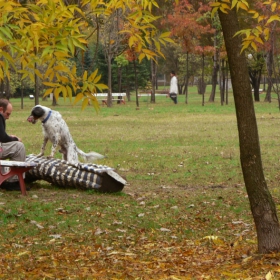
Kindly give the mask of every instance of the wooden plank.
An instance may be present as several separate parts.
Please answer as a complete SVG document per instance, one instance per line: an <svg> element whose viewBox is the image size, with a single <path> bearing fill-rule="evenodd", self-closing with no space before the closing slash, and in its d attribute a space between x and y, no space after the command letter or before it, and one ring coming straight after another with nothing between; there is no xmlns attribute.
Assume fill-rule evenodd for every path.
<svg viewBox="0 0 280 280"><path fill-rule="evenodd" d="M24 180L23 175L25 173L39 164L36 163L31 161L29 162L12 161L6 160L0 160L0 184L2 184L7 179L16 175L18 178L22 195L26 196L27 194ZM6 169L3 173L1 167L9 167Z"/></svg>
<svg viewBox="0 0 280 280"><path fill-rule="evenodd" d="M33 162L26 162L16 161L4 160L0 160L0 164L1 166L10 167L30 167L30 166L32 167L37 166L37 163Z"/></svg>

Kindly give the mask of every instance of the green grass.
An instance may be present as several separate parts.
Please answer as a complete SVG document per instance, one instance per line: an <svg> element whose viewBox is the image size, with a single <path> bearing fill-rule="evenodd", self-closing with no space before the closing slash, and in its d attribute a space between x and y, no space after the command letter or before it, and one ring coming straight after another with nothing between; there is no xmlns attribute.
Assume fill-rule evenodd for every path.
<svg viewBox="0 0 280 280"><path fill-rule="evenodd" d="M32 185L27 197L23 197L17 192L0 192L0 223L2 230L0 236L0 279L174 279L248 279L265 275L271 270L277 278L278 270L267 262L253 258L247 262L242 261L247 256L254 256L256 249L256 235L242 176L239 158L238 134L233 100L231 95L229 105L220 105L219 98L213 103L207 103L209 93L205 96L205 106L201 106L201 96L197 95L192 87L188 104L184 104L184 97L179 95L179 104L175 105L165 96L156 97L156 104L147 103L147 98L140 97L140 109L136 110L135 98L123 105L114 104L113 108L101 107L98 115L91 106L82 111L80 105L72 106L61 99L55 109L61 112L78 147L87 152L92 150L108 156L97 163L113 167L128 183L120 194L107 194L71 189L63 189L39 180ZM261 144L263 165L269 188L279 210L279 152L279 113L277 101L270 103L258 102L255 106ZM7 121L7 132L22 137L28 154L38 154L42 141L42 132L40 124L32 125L26 121L34 104L33 100L24 99L24 109L20 109L20 99L11 99L14 109L11 119ZM52 107L50 101L40 101L41 105ZM207 236L219 236L218 241L212 242ZM46 153L50 152L50 143Z"/></svg>

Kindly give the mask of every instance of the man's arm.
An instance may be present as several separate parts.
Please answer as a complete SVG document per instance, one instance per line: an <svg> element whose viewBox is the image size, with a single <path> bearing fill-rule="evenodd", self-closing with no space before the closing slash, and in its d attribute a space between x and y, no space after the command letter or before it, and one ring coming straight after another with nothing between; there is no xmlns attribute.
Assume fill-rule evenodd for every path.
<svg viewBox="0 0 280 280"><path fill-rule="evenodd" d="M10 136L6 133L5 128L5 122L4 118L0 113L0 141L1 143L5 143L13 141L19 141L19 138L15 136Z"/></svg>

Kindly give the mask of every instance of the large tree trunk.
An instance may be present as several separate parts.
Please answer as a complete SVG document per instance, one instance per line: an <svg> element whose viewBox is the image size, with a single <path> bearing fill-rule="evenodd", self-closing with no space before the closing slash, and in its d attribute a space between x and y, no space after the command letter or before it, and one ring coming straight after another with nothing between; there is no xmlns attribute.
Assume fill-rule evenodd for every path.
<svg viewBox="0 0 280 280"><path fill-rule="evenodd" d="M219 16L221 23L228 57L231 76L236 110L239 137L240 151L240 157L243 175L257 232L258 244L258 249L259 253L280 252L280 231L276 208L266 183L263 171L257 125L249 77L245 54L241 52L241 45L242 41L240 36L233 36L239 31L238 18L235 8L226 14L219 11Z"/></svg>

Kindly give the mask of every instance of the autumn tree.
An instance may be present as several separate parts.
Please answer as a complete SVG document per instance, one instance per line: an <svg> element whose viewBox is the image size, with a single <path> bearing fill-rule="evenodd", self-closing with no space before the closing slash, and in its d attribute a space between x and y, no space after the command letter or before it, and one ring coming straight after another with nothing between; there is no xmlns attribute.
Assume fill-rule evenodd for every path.
<svg viewBox="0 0 280 280"><path fill-rule="evenodd" d="M122 69L126 67L129 63L129 61L123 56L125 55L119 55L121 56L117 56L115 60L117 64L117 75L118 91L121 92L122 90Z"/></svg>
<svg viewBox="0 0 280 280"><path fill-rule="evenodd" d="M151 39L146 36L155 28L152 23L157 19L151 13L152 6L157 6L156 2L149 0L142 1L138 0L132 1L127 0L123 1L112 0L104 2L99 0L65 1L56 0L24 1L22 6L20 2L0 0L0 9L1 15L0 24L1 28L0 37L0 46L2 50L0 57L0 79L10 78L10 67L17 69L17 72L22 74L22 79L28 78L37 83L39 78L47 88L45 96L53 92L57 100L61 94L65 99L69 98L72 102L72 96L76 94L74 103L81 101L83 109L92 100L96 106L96 99L92 93L106 89L106 85L99 83L101 77L97 69L91 73L85 71L79 78L75 65L71 67L67 66L68 59L76 55L79 49L85 51L88 43L85 33L93 18L109 17L117 11L125 13L124 20L127 24L127 28L121 31L128 36L128 42L124 45L128 48L136 48L140 62L144 58L153 59L158 55L162 55L160 49L161 44L170 39L169 32ZM151 40L155 41L155 51L151 52L147 46ZM14 61L20 61L21 69L16 68ZM45 65L45 71L41 72L39 66Z"/></svg>
<svg viewBox="0 0 280 280"><path fill-rule="evenodd" d="M259 102L260 100L259 91L262 73L265 66L265 62L264 53L262 52L256 52L253 54L249 53L248 56L248 70L251 84L253 89L254 95L254 101Z"/></svg>
<svg viewBox="0 0 280 280"><path fill-rule="evenodd" d="M272 99L271 94L273 90L278 96L278 106L279 104L279 95L278 82L276 78L279 74L278 60L277 56L279 55L279 42L278 37L279 31L279 23L276 19L265 24L265 28L269 28L269 36L268 40L264 40L264 42L257 43L258 49L258 53L262 52L263 56L261 57L264 62L264 69L266 70L267 80L267 87L266 92L265 101L271 102ZM254 17L256 17L260 14L265 18L274 18L275 11L273 7L269 8L267 7L268 5L258 1L255 5L255 10ZM253 91L256 91L255 86ZM265 38L264 36L261 37Z"/></svg>
<svg viewBox="0 0 280 280"><path fill-rule="evenodd" d="M253 100L248 72L248 67L245 55L243 51L247 46L251 45L255 48L255 43L252 37L246 37L243 41L243 49L242 46L242 38L236 34L240 33L237 10L241 8L248 10L248 4L243 1L236 1L232 2L232 7L228 6L228 1L221 1L213 2L213 12L218 11L219 16L221 23L227 52L232 83L236 112L239 136L240 152L240 158L244 180L256 228L258 241L258 253L280 252L280 228L275 205L267 186L263 170L258 132ZM249 39L249 44L246 43Z"/></svg>
<svg viewBox="0 0 280 280"><path fill-rule="evenodd" d="M218 16L214 15L212 19L212 25L215 31L214 30L213 43L214 48L213 61L212 81L212 86L211 93L209 98L209 102L214 102L215 100L216 88L218 79L218 75L220 68L220 62L222 58L221 55L222 50L223 46L223 39L221 31L221 27L220 22Z"/></svg>
<svg viewBox="0 0 280 280"><path fill-rule="evenodd" d="M110 107L112 106L112 60L118 56L122 53L126 46L121 44L122 39L121 37L120 30L123 29L121 25L122 17L121 11L122 10L118 9L113 13L109 17L105 16L102 17L102 21L101 28L98 30L99 34L99 40L103 50L107 62L108 68L108 89L107 106Z"/></svg>
<svg viewBox="0 0 280 280"><path fill-rule="evenodd" d="M112 0L105 3L100 1L104 10L98 17L104 23L99 37L106 55L108 66L108 81L109 93L107 103L109 107L113 104L110 101L110 92L112 88L111 83L111 60L119 55L123 53L129 61L133 57L132 61L138 60L141 63L144 58L155 61L158 56L164 57L160 47L168 42L174 42L169 37L170 32L158 32L158 31L154 24L158 17L153 15L152 11L158 9L159 7L156 1L148 0L142 1L138 0L132 1L127 0L122 2L116 0ZM96 1L92 0L85 0L82 2L92 5L96 5ZM95 16L95 10L92 8L90 12L88 9L88 15ZM137 78L135 78L136 90L137 93ZM133 62L135 67L136 68L136 63ZM137 72L135 69L135 75Z"/></svg>
<svg viewBox="0 0 280 280"><path fill-rule="evenodd" d="M202 94L203 98L202 104L204 104L205 83L204 78L204 74L205 56L213 56L214 50L212 39L213 34L215 30L212 28L210 15L208 1L202 1L184 0L179 2L179 4L175 6L173 12L168 14L167 19L163 22L167 23L171 30L172 34L175 38L176 42L182 45L183 50L188 54L195 54L201 56L201 76L198 83L198 91ZM187 104L187 95L185 101ZM188 83L188 79L186 79L186 83ZM188 65L188 60L185 64Z"/></svg>
<svg viewBox="0 0 280 280"><path fill-rule="evenodd" d="M247 55L249 68L248 68L255 101L260 101L260 93L259 91L261 78L265 73L267 76L268 85L265 100L271 102L271 94L272 88L277 94L279 103L279 94L277 88L273 84L277 75L276 65L278 60L277 57L278 50L277 45L277 35L279 32L279 22L276 15L277 7L277 2L273 1L247 1L250 6L250 11L244 1L243 5L244 11L242 13L242 24L240 33L244 35L243 48ZM248 13L252 15L252 17L247 17ZM247 10L244 8L247 7Z"/></svg>

